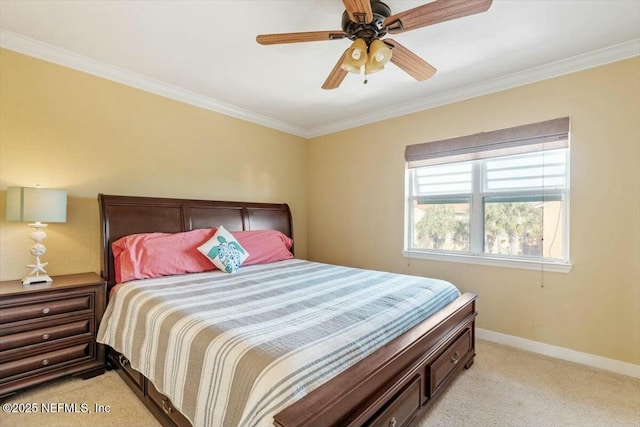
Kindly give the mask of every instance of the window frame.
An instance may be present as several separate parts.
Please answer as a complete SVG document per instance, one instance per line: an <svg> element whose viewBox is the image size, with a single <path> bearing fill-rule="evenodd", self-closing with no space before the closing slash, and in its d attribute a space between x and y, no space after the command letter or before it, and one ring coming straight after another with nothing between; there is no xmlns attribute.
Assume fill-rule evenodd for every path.
<svg viewBox="0 0 640 427"><path fill-rule="evenodd" d="M409 258L424 259L494 266L567 273L571 271L572 266L570 260L570 223L569 219L570 205L570 150L567 146L565 150L565 188L488 191L487 184L486 161L499 157L471 160L472 168L472 188L471 193L441 194L430 196L419 195L414 194L414 172L420 168L406 168L405 177L405 232L403 256ZM528 197L540 197L542 202L545 197L554 198L561 197L563 201L563 212L561 218L563 229L563 259L547 259L536 257L490 254L485 252L484 207L486 199L493 197ZM469 214L469 251L464 251L437 249L425 249L413 247L414 231L414 202L419 198L436 199L459 198L468 197L470 201ZM539 149L538 153L545 151Z"/></svg>

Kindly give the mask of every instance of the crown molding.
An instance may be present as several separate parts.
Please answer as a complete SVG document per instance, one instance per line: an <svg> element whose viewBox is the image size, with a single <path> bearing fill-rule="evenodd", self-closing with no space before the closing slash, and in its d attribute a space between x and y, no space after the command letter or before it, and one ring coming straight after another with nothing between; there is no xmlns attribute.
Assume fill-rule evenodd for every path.
<svg viewBox="0 0 640 427"><path fill-rule="evenodd" d="M265 116L256 113L173 85L138 74L61 48L50 45L4 29L0 29L0 47L100 77L138 89L205 109L305 138L308 138L308 132L303 128Z"/></svg>
<svg viewBox="0 0 640 427"><path fill-rule="evenodd" d="M110 80L148 92L287 133L308 139L452 103L536 82L582 70L626 59L640 55L640 38L583 54L486 81L434 94L423 99L391 106L354 117L313 128L305 128L281 121L168 84L79 54L38 41L4 29L0 29L0 47Z"/></svg>
<svg viewBox="0 0 640 427"><path fill-rule="evenodd" d="M308 131L309 138L321 136L412 113L465 100L564 75L583 70L635 57L640 55L640 38L629 41L550 63L478 83L434 94L419 100L390 106L379 110L366 112L366 114L310 129Z"/></svg>

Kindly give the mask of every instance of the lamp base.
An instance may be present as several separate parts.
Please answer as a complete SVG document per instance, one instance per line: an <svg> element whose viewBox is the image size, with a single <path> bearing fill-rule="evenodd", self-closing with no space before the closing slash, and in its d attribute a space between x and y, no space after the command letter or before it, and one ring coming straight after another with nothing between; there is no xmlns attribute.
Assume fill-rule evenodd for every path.
<svg viewBox="0 0 640 427"><path fill-rule="evenodd" d="M48 225L38 222L29 225L37 229L33 233L32 231L30 238L36 242L31 249L31 254L36 257L36 263L34 264L26 265L27 268L31 269L30 273L22 280L22 285L29 285L39 283L47 284L53 281L44 268L48 265L48 262L42 263L39 257L45 253L46 253L46 247L41 243L46 237L46 233L41 229Z"/></svg>
<svg viewBox="0 0 640 427"><path fill-rule="evenodd" d="M45 274L41 274L37 275L30 275L26 277L22 280L22 284L25 285L40 284L44 284L53 282L52 278L49 275Z"/></svg>

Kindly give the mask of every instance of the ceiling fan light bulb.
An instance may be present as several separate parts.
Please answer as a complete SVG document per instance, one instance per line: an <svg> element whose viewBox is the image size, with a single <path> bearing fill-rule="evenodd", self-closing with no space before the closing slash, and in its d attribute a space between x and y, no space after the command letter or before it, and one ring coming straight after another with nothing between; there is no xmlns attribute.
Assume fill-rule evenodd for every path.
<svg viewBox="0 0 640 427"><path fill-rule="evenodd" d="M341 68L346 71L357 74L360 74L362 66L366 63L368 58L366 53L367 49L367 45L364 39L358 38L353 42L351 46L347 51L342 64Z"/></svg>
<svg viewBox="0 0 640 427"><path fill-rule="evenodd" d="M379 64L383 66L390 61L392 54L391 50L385 43L378 39L372 41L369 50L371 61L368 62Z"/></svg>
<svg viewBox="0 0 640 427"><path fill-rule="evenodd" d="M347 54L344 59L341 65L342 69L348 72L359 74L361 69L364 64L366 60L366 55L361 55L361 58L357 60L352 57L352 55Z"/></svg>

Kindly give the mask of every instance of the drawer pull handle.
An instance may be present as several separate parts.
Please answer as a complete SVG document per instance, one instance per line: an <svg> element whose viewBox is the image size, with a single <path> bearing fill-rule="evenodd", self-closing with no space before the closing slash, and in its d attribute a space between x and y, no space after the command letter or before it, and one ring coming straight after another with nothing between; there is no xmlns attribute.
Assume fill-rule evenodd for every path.
<svg viewBox="0 0 640 427"><path fill-rule="evenodd" d="M456 350L453 354L450 359L451 363L456 364L458 363L460 359L460 355L459 351Z"/></svg>
<svg viewBox="0 0 640 427"><path fill-rule="evenodd" d="M50 362L49 361L48 359L44 359L43 361L42 359L41 365L44 366L48 366Z"/></svg>
<svg viewBox="0 0 640 427"><path fill-rule="evenodd" d="M50 308L47 307L42 309L42 314L46 314L45 315L49 313L50 312Z"/></svg>
<svg viewBox="0 0 640 427"><path fill-rule="evenodd" d="M164 397L162 399L162 408L164 412L168 415L175 411L171 404L168 398Z"/></svg>
<svg viewBox="0 0 640 427"><path fill-rule="evenodd" d="M394 418L393 416L389 422L389 427L396 427L397 422L395 417Z"/></svg>
<svg viewBox="0 0 640 427"><path fill-rule="evenodd" d="M121 354L118 357L118 361L121 366L124 367L129 364L129 360Z"/></svg>
<svg viewBox="0 0 640 427"><path fill-rule="evenodd" d="M46 334L43 334L41 338L43 339L41 340L47 340L51 337L50 336L48 333L44 333Z"/></svg>

